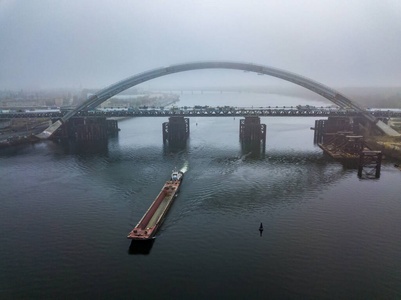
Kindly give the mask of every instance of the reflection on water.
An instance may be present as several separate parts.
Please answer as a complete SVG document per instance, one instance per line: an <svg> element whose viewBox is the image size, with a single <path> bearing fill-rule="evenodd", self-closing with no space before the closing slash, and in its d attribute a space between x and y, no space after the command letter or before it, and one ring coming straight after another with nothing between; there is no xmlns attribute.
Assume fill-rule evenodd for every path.
<svg viewBox="0 0 401 300"><path fill-rule="evenodd" d="M57 143L61 144L65 154L68 155L72 155L76 154L83 155L107 155L108 153L108 149L109 141L107 140L97 140L95 141L65 141L59 142L55 141L55 143Z"/></svg>
<svg viewBox="0 0 401 300"><path fill-rule="evenodd" d="M254 142L241 142L242 159L252 158L253 159L264 159L265 157L265 148L264 148L262 143L258 141Z"/></svg>
<svg viewBox="0 0 401 300"><path fill-rule="evenodd" d="M165 143L163 146L163 150L165 154L169 154L178 152L183 151L186 149L187 145L187 141L172 141L174 142Z"/></svg>
<svg viewBox="0 0 401 300"><path fill-rule="evenodd" d="M139 254L146 255L150 254L150 252L152 248L155 241L155 239L150 239L152 240L142 241L138 241L132 240L129 248L128 253L131 255L137 255Z"/></svg>

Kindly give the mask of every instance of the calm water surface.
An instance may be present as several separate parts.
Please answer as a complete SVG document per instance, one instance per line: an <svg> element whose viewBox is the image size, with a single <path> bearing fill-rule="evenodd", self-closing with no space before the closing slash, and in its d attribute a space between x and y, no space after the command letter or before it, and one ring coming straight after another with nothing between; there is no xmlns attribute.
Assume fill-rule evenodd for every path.
<svg viewBox="0 0 401 300"><path fill-rule="evenodd" d="M48 142L30 146L1 150L0 155L0 271L0 298L46 298L195 299L338 298L342 299L401 298L401 185L401 172L393 167L392 161L383 163L380 180L364 180L357 178L357 169L348 169L324 154L313 142L314 117L260 118L267 126L266 152L259 155L242 149L238 139L239 118L192 117L191 122L191 137L184 149L163 147L161 125L168 118L134 118L118 122L122 132L104 145L88 146L64 145ZM130 244L126 237L152 203L174 166L186 169L185 178L180 192L153 244L145 248ZM179 105L237 105L244 100L254 106L307 104L316 105L330 105L281 96L238 94L205 94L201 95L183 95ZM261 237L258 230L261 221L265 229Z"/></svg>

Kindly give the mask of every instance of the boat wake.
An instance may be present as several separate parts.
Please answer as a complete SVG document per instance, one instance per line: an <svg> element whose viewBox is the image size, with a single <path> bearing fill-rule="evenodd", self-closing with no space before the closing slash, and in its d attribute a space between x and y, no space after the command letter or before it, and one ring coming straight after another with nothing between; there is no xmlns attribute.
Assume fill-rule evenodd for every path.
<svg viewBox="0 0 401 300"><path fill-rule="evenodd" d="M188 168L188 162L185 162L183 167L182 167L180 171L184 173L187 172Z"/></svg>

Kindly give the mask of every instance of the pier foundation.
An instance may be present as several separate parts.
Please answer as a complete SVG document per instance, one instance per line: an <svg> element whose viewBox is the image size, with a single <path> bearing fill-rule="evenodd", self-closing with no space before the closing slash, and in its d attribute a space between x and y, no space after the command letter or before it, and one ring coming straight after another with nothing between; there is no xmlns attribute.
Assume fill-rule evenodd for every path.
<svg viewBox="0 0 401 300"><path fill-rule="evenodd" d="M336 132L338 133L327 135L325 137L325 142L318 144L321 149L334 158L338 159L355 160L359 159L359 155L363 150L367 150L364 140L363 136L352 135L352 132Z"/></svg>
<svg viewBox="0 0 401 300"><path fill-rule="evenodd" d="M260 123L260 118L257 116L248 116L240 120L240 130L239 128L240 141L244 144L254 144L252 145L259 144L264 152L265 149L266 141L266 125Z"/></svg>
<svg viewBox="0 0 401 300"><path fill-rule="evenodd" d="M360 133L361 122L360 118L348 117L329 117L328 120L316 120L314 130L315 130L314 137L314 142L327 153L334 158L338 159L353 160L356 162L359 160L360 153L365 150L369 150L366 145L363 137Z"/></svg>
<svg viewBox="0 0 401 300"><path fill-rule="evenodd" d="M339 132L348 132L352 135L359 134L359 122L352 117L330 117L326 120L316 120L314 130L315 130L314 135L314 142L317 144L326 144L330 142L331 138L330 136Z"/></svg>
<svg viewBox="0 0 401 300"><path fill-rule="evenodd" d="M163 143L169 142L174 144L183 143L189 138L190 127L189 122L189 118L186 118L179 116L175 117L171 117L169 118L169 122L164 122L162 125L163 139Z"/></svg>
<svg viewBox="0 0 401 300"><path fill-rule="evenodd" d="M380 176L381 164L382 159L382 155L381 151L362 151L360 154L359 162L358 167L358 177L363 178L379 178Z"/></svg>
<svg viewBox="0 0 401 300"><path fill-rule="evenodd" d="M69 140L82 141L93 141L106 140L109 135L117 133L119 131L118 124L117 120L109 120L104 117L72 117L59 128L54 134L53 139Z"/></svg>

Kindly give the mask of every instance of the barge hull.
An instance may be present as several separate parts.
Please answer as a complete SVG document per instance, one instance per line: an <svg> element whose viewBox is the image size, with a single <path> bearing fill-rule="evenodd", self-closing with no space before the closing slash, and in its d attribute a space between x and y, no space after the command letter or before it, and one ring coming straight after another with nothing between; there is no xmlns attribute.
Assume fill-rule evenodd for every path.
<svg viewBox="0 0 401 300"><path fill-rule="evenodd" d="M180 180L173 180L171 181L167 181L158 195L152 204L144 215L132 231L128 234L127 238L134 240L146 240L153 239L157 231L161 225L176 196L177 196L181 182Z"/></svg>

